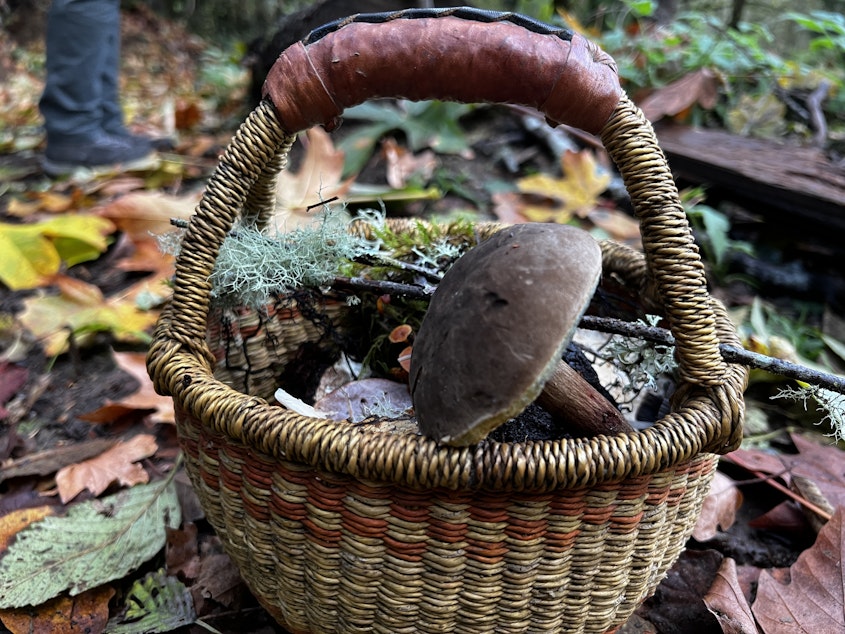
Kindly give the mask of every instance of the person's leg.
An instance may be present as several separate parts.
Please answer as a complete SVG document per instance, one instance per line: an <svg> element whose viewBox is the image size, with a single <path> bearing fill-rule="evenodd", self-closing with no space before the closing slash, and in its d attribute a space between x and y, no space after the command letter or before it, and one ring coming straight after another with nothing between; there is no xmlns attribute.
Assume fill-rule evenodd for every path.
<svg viewBox="0 0 845 634"><path fill-rule="evenodd" d="M102 103L102 127L106 132L117 135L129 135L128 131L125 126L123 114L120 103L119 92L120 46L120 29L118 25L118 28L111 30L105 44L105 54L103 62L101 77Z"/></svg>
<svg viewBox="0 0 845 634"><path fill-rule="evenodd" d="M102 75L108 53L108 46L114 30L119 28L119 0L53 0L48 16L46 38L46 82L40 105L49 139L54 138L92 136L102 129L102 114L103 92Z"/></svg>
<svg viewBox="0 0 845 634"><path fill-rule="evenodd" d="M142 143L130 138L108 134L103 128L103 108L104 96L103 74L110 55L110 40L120 28L120 0L53 0L48 17L46 41L46 73L45 88L39 105L44 118L47 135L47 144L44 167L47 172L55 175L70 171L77 166L98 166L135 161L148 155L151 149L148 142Z"/></svg>

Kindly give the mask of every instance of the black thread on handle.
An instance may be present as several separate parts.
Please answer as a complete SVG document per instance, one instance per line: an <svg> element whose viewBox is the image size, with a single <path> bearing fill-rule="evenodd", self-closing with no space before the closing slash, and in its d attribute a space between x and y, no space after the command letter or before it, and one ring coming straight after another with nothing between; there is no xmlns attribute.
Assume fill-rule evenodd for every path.
<svg viewBox="0 0 845 634"><path fill-rule="evenodd" d="M517 13L509 12L501 12L465 7L453 8L415 8L392 12L370 13L362 13L339 19L326 24L313 30L301 41L306 46L315 42L347 25L358 22L367 23L385 23L400 19L415 19L444 17L448 16L485 23L504 22L509 22L535 33L546 35L554 35L565 41L571 41L573 33L570 29L550 25Z"/></svg>

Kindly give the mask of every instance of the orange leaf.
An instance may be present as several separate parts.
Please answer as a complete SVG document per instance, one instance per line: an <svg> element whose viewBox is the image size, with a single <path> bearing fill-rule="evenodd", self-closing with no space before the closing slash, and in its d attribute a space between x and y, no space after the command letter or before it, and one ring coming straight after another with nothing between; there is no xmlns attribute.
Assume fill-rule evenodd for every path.
<svg viewBox="0 0 845 634"><path fill-rule="evenodd" d="M709 110L715 107L718 98L719 78L711 69L703 68L686 75L675 81L654 91L638 105L651 122L655 122L666 116L675 116L689 110L696 102L704 109Z"/></svg>
<svg viewBox="0 0 845 634"><path fill-rule="evenodd" d="M736 562L730 558L724 559L711 587L703 599L707 607L716 617L722 627L722 631L726 634L757 634L758 630L749 605L741 587L737 573Z"/></svg>
<svg viewBox="0 0 845 634"><path fill-rule="evenodd" d="M96 496L105 491L114 481L126 487L148 482L149 477L147 473L136 461L153 455L158 447L154 437L148 434L139 434L130 440L121 442L95 458L63 468L55 475L60 497L64 504L86 489Z"/></svg>
<svg viewBox="0 0 845 634"><path fill-rule="evenodd" d="M41 507L21 509L9 513L0 517L0 553L7 549L12 538L18 533L33 523L40 521L46 517L54 514L53 508L49 506L41 506Z"/></svg>
<svg viewBox="0 0 845 634"><path fill-rule="evenodd" d="M170 222L171 218L188 219L193 213L198 201L198 195L174 196L155 191L131 192L98 209L99 215L109 219L135 242L154 241L154 236L168 233L174 230Z"/></svg>
<svg viewBox="0 0 845 634"><path fill-rule="evenodd" d="M139 384L139 389L133 394L119 401L120 405L137 409L156 409L156 420L160 422L175 422L173 407L173 402L171 398L156 393L146 368L146 360L145 353L114 352L115 361L122 370L133 377Z"/></svg>
<svg viewBox="0 0 845 634"><path fill-rule="evenodd" d="M116 591L108 586L101 586L81 593L74 597L58 597L38 606L0 611L0 620L14 634L85 634L104 631L109 618L109 603Z"/></svg>

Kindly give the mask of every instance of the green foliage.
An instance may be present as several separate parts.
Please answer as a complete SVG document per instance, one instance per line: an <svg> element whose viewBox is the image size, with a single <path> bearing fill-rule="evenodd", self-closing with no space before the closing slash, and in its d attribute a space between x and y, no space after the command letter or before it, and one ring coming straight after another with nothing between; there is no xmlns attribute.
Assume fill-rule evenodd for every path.
<svg viewBox="0 0 845 634"><path fill-rule="evenodd" d="M107 634L150 634L170 631L196 622L196 614L190 592L187 587L174 577L168 577L162 568L157 571L147 574L143 579L136 581L130 590L126 601L125 612L122 618L110 620L106 630Z"/></svg>
<svg viewBox="0 0 845 634"><path fill-rule="evenodd" d="M704 196L703 188L694 188L682 193L686 213L694 230L698 232L702 238L700 241L705 260L709 263L713 274L718 279L724 278L729 264L729 255L731 251L741 251L751 254L754 248L748 242L733 240L730 236L730 221L727 215L710 206L700 203Z"/></svg>
<svg viewBox="0 0 845 634"><path fill-rule="evenodd" d="M694 112L697 123L707 123L709 118L714 125L722 126L729 115L736 117L748 108L747 104L783 89L816 87L823 79L830 84L832 97L823 104L826 112L831 118L842 118L845 105L845 19L841 14L819 11L804 13L791 12L770 22L741 22L734 27L729 26L713 12L701 10L680 12L669 24L657 27L651 21L652 4L647 0L623 0L627 11L602 24L603 30L598 42L617 60L620 76L632 95L643 89L657 88L695 71L706 69L717 72L722 85L722 98L713 112L705 113L697 106ZM813 36L809 48L797 46L789 50L784 38L775 36L772 28L785 21L789 21L811 32ZM781 134L786 130L776 129L772 134ZM782 110L778 115L783 123L784 115Z"/></svg>
<svg viewBox="0 0 845 634"><path fill-rule="evenodd" d="M0 560L0 609L41 604L66 590L75 595L114 579L119 579L157 554L165 545L165 527L178 527L180 520L180 509L172 479L136 486L107 497L72 505L64 517L51 516L31 525L17 534L16 539Z"/></svg>
<svg viewBox="0 0 845 634"><path fill-rule="evenodd" d="M362 169L373 152L377 142L390 131L399 130L406 136L408 147L415 152L428 147L441 154L461 154L470 150L469 143L460 126L458 120L473 109L472 105L438 101L427 101L415 102L400 100L396 102L367 102L345 110L343 115L345 119L367 122L341 141L338 146L345 154L344 176L358 173Z"/></svg>

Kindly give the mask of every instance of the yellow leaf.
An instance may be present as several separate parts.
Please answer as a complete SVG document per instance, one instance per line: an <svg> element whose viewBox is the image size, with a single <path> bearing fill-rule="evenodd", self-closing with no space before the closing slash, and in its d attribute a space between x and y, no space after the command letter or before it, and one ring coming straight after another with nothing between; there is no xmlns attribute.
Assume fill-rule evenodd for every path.
<svg viewBox="0 0 845 634"><path fill-rule="evenodd" d="M50 277L58 273L63 261L70 265L96 257L107 248L107 235L115 229L112 223L105 219L94 216L80 215L64 215L40 222L28 224L12 224L0 223L0 252L3 256L0 260L0 281L13 290L33 288L46 283Z"/></svg>
<svg viewBox="0 0 845 634"><path fill-rule="evenodd" d="M610 182L610 174L598 168L592 152L586 150L579 152L566 151L561 157L562 177L558 179L542 174L530 176L519 180L517 186L521 192L554 198L561 203L558 207L538 207L530 206L522 210L522 214L531 221L546 222L550 221L566 222L574 215L585 218L596 205L598 198L606 189Z"/></svg>
<svg viewBox="0 0 845 634"><path fill-rule="evenodd" d="M3 255L0 259L0 280L13 291L37 287L46 282L49 277L57 272L61 265L61 259L53 243L44 236L36 225L15 225L0 223L0 251Z"/></svg>
<svg viewBox="0 0 845 634"><path fill-rule="evenodd" d="M110 331L120 340L137 341L144 338L144 331L155 323L157 317L156 313L140 311L132 302L122 298L106 300L96 286L64 276L57 276L54 281L60 290L59 296L42 293L24 300L25 309L20 316L21 323L38 338L49 356L60 354L66 350L70 333L75 333L77 344L84 344L91 334L98 331Z"/></svg>

